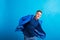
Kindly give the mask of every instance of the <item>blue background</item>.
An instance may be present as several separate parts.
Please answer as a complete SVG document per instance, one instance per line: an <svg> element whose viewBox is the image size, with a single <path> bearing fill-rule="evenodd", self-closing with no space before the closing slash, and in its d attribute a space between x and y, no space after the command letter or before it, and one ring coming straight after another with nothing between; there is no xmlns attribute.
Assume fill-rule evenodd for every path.
<svg viewBox="0 0 60 40"><path fill-rule="evenodd" d="M18 38L18 37L15 31L17 24L18 26L19 18L23 17L21 16L29 15L27 14L31 15L31 14L35 15L37 9L38 10L39 9L43 11L43 13L41 19L42 21L43 19L42 27L44 31L45 31L47 35L45 39L46 40L60 40L60 0L0 0L0 40L17 40ZM20 34L20 40L23 40L23 36L22 32L18 33Z"/></svg>

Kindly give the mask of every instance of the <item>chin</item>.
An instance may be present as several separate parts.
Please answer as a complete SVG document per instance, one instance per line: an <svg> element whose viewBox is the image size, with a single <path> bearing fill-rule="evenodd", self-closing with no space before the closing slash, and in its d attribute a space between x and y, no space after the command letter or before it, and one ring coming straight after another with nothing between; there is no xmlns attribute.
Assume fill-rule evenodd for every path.
<svg viewBox="0 0 60 40"><path fill-rule="evenodd" d="M38 17L37 19L39 19Z"/></svg>

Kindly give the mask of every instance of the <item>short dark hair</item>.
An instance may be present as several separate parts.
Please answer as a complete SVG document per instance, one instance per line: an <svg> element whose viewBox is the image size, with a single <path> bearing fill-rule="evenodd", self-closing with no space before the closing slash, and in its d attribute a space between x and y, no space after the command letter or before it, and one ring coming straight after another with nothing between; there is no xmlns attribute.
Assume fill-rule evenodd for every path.
<svg viewBox="0 0 60 40"><path fill-rule="evenodd" d="M41 10L37 10L37 12L41 12L42 14L42 11Z"/></svg>

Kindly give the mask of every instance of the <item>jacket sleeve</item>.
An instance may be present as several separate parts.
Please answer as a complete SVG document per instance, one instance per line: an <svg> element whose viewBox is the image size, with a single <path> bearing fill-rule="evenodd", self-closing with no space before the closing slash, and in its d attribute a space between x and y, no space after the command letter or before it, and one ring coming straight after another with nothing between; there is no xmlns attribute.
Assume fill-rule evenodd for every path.
<svg viewBox="0 0 60 40"><path fill-rule="evenodd" d="M19 20L19 26L22 26L31 20L32 15L28 15L23 17Z"/></svg>
<svg viewBox="0 0 60 40"><path fill-rule="evenodd" d="M40 23L38 25L36 28L39 33L37 33L40 36L40 38L44 39L46 37L46 33L43 30ZM39 33L40 33L40 34Z"/></svg>
<svg viewBox="0 0 60 40"><path fill-rule="evenodd" d="M19 23L16 29L17 30L15 31L20 30L24 29L23 25L30 21L33 15L29 15L25 16L19 19Z"/></svg>

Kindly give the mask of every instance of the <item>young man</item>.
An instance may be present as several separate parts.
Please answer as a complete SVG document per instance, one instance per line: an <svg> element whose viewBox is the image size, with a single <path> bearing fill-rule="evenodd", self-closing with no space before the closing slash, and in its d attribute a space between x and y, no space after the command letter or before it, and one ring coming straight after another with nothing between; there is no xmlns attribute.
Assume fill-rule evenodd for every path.
<svg viewBox="0 0 60 40"><path fill-rule="evenodd" d="M35 40L35 37L41 37L39 38L44 39L46 35L46 33L42 30L41 25L42 20L41 22L41 20L39 21L40 16L41 18L42 12L41 10L37 10L36 15L31 15L25 16L20 19L18 27L16 28L16 32L17 31L21 30L23 32L24 36L24 40Z"/></svg>

